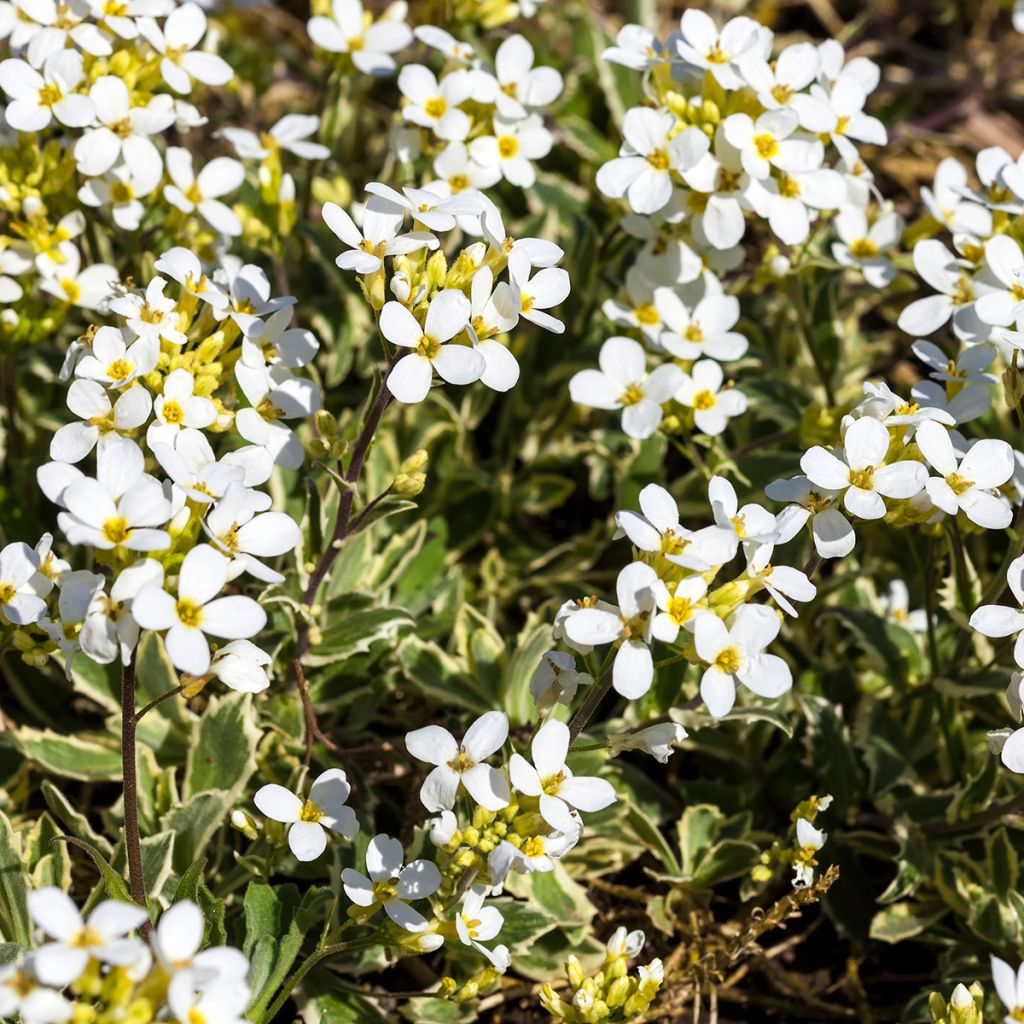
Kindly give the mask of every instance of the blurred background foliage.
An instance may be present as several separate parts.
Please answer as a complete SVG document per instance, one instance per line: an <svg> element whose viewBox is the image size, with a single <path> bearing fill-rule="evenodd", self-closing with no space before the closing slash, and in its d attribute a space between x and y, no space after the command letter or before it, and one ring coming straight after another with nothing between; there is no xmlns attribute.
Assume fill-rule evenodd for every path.
<svg viewBox="0 0 1024 1024"><path fill-rule="evenodd" d="M646 698L629 708L609 703L591 733L673 714L691 737L664 767L642 754L579 753L573 768L607 775L623 796L554 872L514 883L537 902L506 917L520 979L478 1006L481 1020L541 1020L534 982L553 978L568 952L594 961L614 926L642 927L672 969L659 1019L683 1020L714 991L719 1020L927 1020L927 993L986 975L991 952L1015 961L1024 953L1019 865L1024 849L1021 787L986 750L984 732L1007 723L996 650L965 657L959 643L964 620L942 539L863 523L856 557L824 571L817 601L782 631L779 651L793 664L797 686L769 708L745 706L719 724L686 707L698 681L667 665ZM621 292L635 243L593 184L596 167L617 152L622 111L640 101L639 76L598 59L623 21L642 21L668 34L684 5L549 0L526 30L542 63L560 67L567 85L553 117L557 143L530 194L497 190L516 232L558 240L574 285L560 338L522 329L515 338L523 379L511 394L437 388L422 407L390 409L364 473L364 498L385 489L402 461L420 447L430 451L427 486L414 505L390 499L343 550L325 594L326 620L306 669L321 727L339 752L317 748L316 764L347 768L362 821L395 833L413 819L420 769L403 754L406 730L503 706L522 739L530 735L529 677L549 642L553 613L566 598L609 591L629 549L612 538L614 510L634 506L641 486L657 480L679 499L684 524L703 525L707 473L731 475L742 497L795 470L802 450L829 434L868 376L907 386L920 373L893 322L916 286L909 272L883 298L812 263L798 280L839 406L825 410L820 384L800 345L793 295L762 273L756 258L731 276L752 348L737 370L753 406L715 446L696 453L624 437L605 414L572 406L566 384L614 331L600 305ZM322 340L316 371L344 436L355 437L381 355L371 314L352 278L335 268L336 243L317 216L321 201L350 202L368 180L401 181L386 149L398 97L393 81L334 76L309 53L304 2L229 12L220 44L239 77L207 102L211 123L265 128L287 111L321 111L333 159L297 181L304 216L283 236L250 188L246 242L253 251L273 239L272 278ZM917 194L941 158L999 144L1014 154L1024 148L1024 39L1011 29L1009 4L977 0L797 1L713 4L714 14L746 13L772 26L782 41L833 36L883 68L873 110L890 127L890 146L868 156L880 189L908 220L908 238L927 232ZM261 907L241 890L262 869L247 840L223 824L232 807L247 805L255 780L292 780L303 756L302 708L283 674L260 699L205 692L186 704L170 701L144 720L140 787L148 878L169 899L196 860L206 857L196 892L238 938ZM2 663L0 802L10 821L0 831L0 861L43 881L73 876L84 893L98 880L92 862L47 839L67 831L120 858L107 839L119 822L118 680L83 660L68 683L56 661L40 671L7 650ZM66 417L56 371L78 323L40 346L4 353L0 516L5 542L55 528L54 514L33 484L52 432ZM389 993L431 985L442 966L428 958L390 968L369 958L347 976L323 968L312 977L313 1008L325 1022L382 1020L395 1009ZM266 596L281 665L289 665L301 579L322 547L337 497L325 471L278 475L275 495L308 522L306 557ZM838 866L799 908L784 869L755 884L751 872L776 840L784 844L798 803L828 792L836 799L819 822L830 834L821 867ZM884 617L877 593L896 577L908 581L912 607L945 606L933 664L918 638ZM317 921L316 899L300 908L293 888L277 886L272 919L280 936ZM139 685L154 697L177 682L158 642L148 638L140 655ZM1005 536L969 537L976 598L1004 558ZM408 1004L416 1021L469 1019L475 1011L428 1000ZM410 22L452 24L451 3L411 0ZM358 844L330 868L288 869L301 880L327 883L362 853ZM1020 445L1019 433L993 411L983 429ZM467 28L466 36L492 54L500 35Z"/></svg>

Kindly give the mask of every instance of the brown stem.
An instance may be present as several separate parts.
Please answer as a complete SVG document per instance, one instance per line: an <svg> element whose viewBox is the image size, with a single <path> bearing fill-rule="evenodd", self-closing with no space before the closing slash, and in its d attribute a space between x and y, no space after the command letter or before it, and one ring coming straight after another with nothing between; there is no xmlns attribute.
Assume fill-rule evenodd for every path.
<svg viewBox="0 0 1024 1024"><path fill-rule="evenodd" d="M307 682L300 661L296 658L293 662L293 667L302 703L305 722L305 749L304 764L307 768L311 764L314 743L317 739L326 747L334 753L339 753L339 747L323 733L318 724L310 696Z"/></svg>
<svg viewBox="0 0 1024 1024"><path fill-rule="evenodd" d="M385 378L381 383L380 389L354 446L348 468L342 476L347 486L339 497L337 516L330 540L310 576L303 600L308 609L313 605L320 587L338 555L343 542L349 534L352 510L357 482L371 441L385 410L393 398L387 387ZM305 620L299 624L296 646L296 659L300 661L309 650L309 624Z"/></svg>
<svg viewBox="0 0 1024 1024"><path fill-rule="evenodd" d="M154 699L137 712L135 716L135 724L137 725L146 714L161 704L182 692L185 688L184 683L172 689L165 692Z"/></svg>
<svg viewBox="0 0 1024 1024"><path fill-rule="evenodd" d="M122 669L122 717L121 742L125 847L129 873L130 892L134 901L142 907L146 908L146 891L141 852L141 844L138 820L136 745L136 651L133 650L130 660ZM149 926L148 922L140 930L148 939Z"/></svg>
<svg viewBox="0 0 1024 1024"><path fill-rule="evenodd" d="M584 703L570 721L569 728L569 741L571 746L582 732L612 686L613 674L610 667L601 682L591 688Z"/></svg>

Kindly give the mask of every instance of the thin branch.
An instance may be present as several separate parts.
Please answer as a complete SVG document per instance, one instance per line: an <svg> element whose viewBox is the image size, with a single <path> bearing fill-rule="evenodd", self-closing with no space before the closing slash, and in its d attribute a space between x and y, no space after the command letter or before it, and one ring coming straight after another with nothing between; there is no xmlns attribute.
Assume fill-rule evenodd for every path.
<svg viewBox="0 0 1024 1024"><path fill-rule="evenodd" d="M300 661L296 658L293 662L293 668L297 682L304 713L305 725L304 735L305 739L305 749L304 764L307 768L311 763L314 743L317 739L326 747L334 753L339 753L339 747L323 733L319 726L311 700L308 685Z"/></svg>
<svg viewBox="0 0 1024 1024"><path fill-rule="evenodd" d="M147 907L145 879L141 854L141 841L138 822L137 772L136 761L136 650L133 650L130 660L122 669L122 716L121 743L125 845L131 895L133 900L143 908ZM140 930L147 939L150 927L147 921Z"/></svg>

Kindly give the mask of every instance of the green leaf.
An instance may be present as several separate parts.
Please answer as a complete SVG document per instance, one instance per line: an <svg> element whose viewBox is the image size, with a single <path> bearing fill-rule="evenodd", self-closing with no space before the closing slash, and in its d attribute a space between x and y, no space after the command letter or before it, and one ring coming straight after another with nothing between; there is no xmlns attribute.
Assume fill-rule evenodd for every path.
<svg viewBox="0 0 1024 1024"><path fill-rule="evenodd" d="M175 832L175 843L173 861L175 870L183 873L205 851L214 834L224 821L233 806L234 800L229 793L217 792L206 792L198 794L163 816L161 823L162 830Z"/></svg>
<svg viewBox="0 0 1024 1024"><path fill-rule="evenodd" d="M14 741L25 757L36 764L42 770L58 776L85 781L112 781L121 779L121 762L120 751L112 738L61 735L50 730L21 727L14 734Z"/></svg>
<svg viewBox="0 0 1024 1024"><path fill-rule="evenodd" d="M0 811L0 920L2 924L3 938L27 947L31 938L27 906L27 897L30 886L25 866L21 840L14 830L8 817Z"/></svg>
<svg viewBox="0 0 1024 1024"><path fill-rule="evenodd" d="M747 874L759 859L760 851L755 844L739 840L727 839L711 847L703 856L697 869L690 880L692 885L699 888L710 888L721 882Z"/></svg>
<svg viewBox="0 0 1024 1024"><path fill-rule="evenodd" d="M93 845L106 856L110 856L113 850L108 840L93 829L85 816L74 809L61 791L49 779L43 779L41 785L42 795L54 817L61 823L67 833Z"/></svg>
<svg viewBox="0 0 1024 1024"><path fill-rule="evenodd" d="M132 901L128 886L123 876L114 869L111 864L98 849L86 842L71 836L61 836L60 840L77 847L87 853L94 863L101 875L107 895L111 898L131 903Z"/></svg>
<svg viewBox="0 0 1024 1024"><path fill-rule="evenodd" d="M394 642L400 633L411 628L414 623L413 617L405 609L388 607L380 608L371 607L344 612L335 609L332 602L330 618L333 620L323 632L321 640L302 662L309 666L324 666L367 652L375 642L386 640Z"/></svg>
<svg viewBox="0 0 1024 1024"><path fill-rule="evenodd" d="M1000 828L988 839L987 850L988 868L994 890L1000 901L1006 903L1009 892L1017 888L1018 872L1018 857L1005 828Z"/></svg>
<svg viewBox="0 0 1024 1024"><path fill-rule="evenodd" d="M932 903L922 904L907 902L900 902L885 908L874 915L870 928L870 936L882 942L894 944L921 934L924 930L939 920L948 912L945 906Z"/></svg>
<svg viewBox="0 0 1024 1024"><path fill-rule="evenodd" d="M626 821L636 834L639 840L659 858L667 873L678 877L683 872L680 863L670 845L656 824L649 818L636 806L630 806L626 816Z"/></svg>
<svg viewBox="0 0 1024 1024"><path fill-rule="evenodd" d="M692 877L705 852L718 836L722 815L718 808L708 804L695 804L687 807L677 825L680 847L680 856L681 864L679 873L684 877Z"/></svg>
<svg viewBox="0 0 1024 1024"><path fill-rule="evenodd" d="M194 795L205 792L223 792L235 801L256 769L255 753L261 734L256 722L252 694L230 693L225 696L212 698L204 714L194 725L183 787L183 796L186 801Z"/></svg>
<svg viewBox="0 0 1024 1024"><path fill-rule="evenodd" d="M441 705L454 703L478 714L493 709L493 695L477 685L475 680L457 659L444 651L435 643L422 641L414 634L405 638L398 650L398 657L406 672L409 683L420 689L425 695L438 701Z"/></svg>

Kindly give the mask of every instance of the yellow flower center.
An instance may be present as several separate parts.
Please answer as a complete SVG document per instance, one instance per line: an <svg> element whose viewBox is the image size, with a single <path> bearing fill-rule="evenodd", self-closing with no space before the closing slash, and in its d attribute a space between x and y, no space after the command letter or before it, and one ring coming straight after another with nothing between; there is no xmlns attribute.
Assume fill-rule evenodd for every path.
<svg viewBox="0 0 1024 1024"><path fill-rule="evenodd" d="M464 748L461 746L459 752L456 757L447 763L450 768L458 774L463 774L476 766L476 762L469 758L466 753Z"/></svg>
<svg viewBox="0 0 1024 1024"><path fill-rule="evenodd" d="M800 187L797 180L787 175L783 175L779 183L779 193L782 197L789 198L798 198L801 193Z"/></svg>
<svg viewBox="0 0 1024 1024"><path fill-rule="evenodd" d="M207 1024L207 1019L205 1015L195 1007L193 1007L188 1010L187 1024Z"/></svg>
<svg viewBox="0 0 1024 1024"><path fill-rule="evenodd" d="M704 334L701 326L699 322L693 322L687 326L683 333L684 339L694 343L701 343L704 339Z"/></svg>
<svg viewBox="0 0 1024 1024"><path fill-rule="evenodd" d="M17 591L14 585L8 582L0 583L0 605L6 605L13 599Z"/></svg>
<svg viewBox="0 0 1024 1024"><path fill-rule="evenodd" d="M644 397L644 393L639 383L634 382L629 384L619 397L619 401L622 406L631 406L640 402Z"/></svg>
<svg viewBox="0 0 1024 1024"><path fill-rule="evenodd" d="M460 914L461 919L466 927L468 934L470 938L476 938L480 928L481 922L479 919L470 919L464 914Z"/></svg>
<svg viewBox="0 0 1024 1024"><path fill-rule="evenodd" d="M63 97L62 93L59 87L51 83L47 83L39 90L38 99L39 105L45 107L52 107L61 101Z"/></svg>
<svg viewBox="0 0 1024 1024"><path fill-rule="evenodd" d="M678 555L683 551L689 542L670 528L663 533L661 540L661 553L668 555Z"/></svg>
<svg viewBox="0 0 1024 1024"><path fill-rule="evenodd" d="M389 902L396 898L398 881L397 877L392 877L391 879L375 882L372 889L374 897L374 901L381 904Z"/></svg>
<svg viewBox="0 0 1024 1024"><path fill-rule="evenodd" d="M741 181L741 172L732 172L720 167L718 175L718 191L722 193L731 193L739 190Z"/></svg>
<svg viewBox="0 0 1024 1024"><path fill-rule="evenodd" d="M862 469L851 470L849 474L849 480L850 486L866 490L870 490L872 486L874 467L867 467Z"/></svg>
<svg viewBox="0 0 1024 1024"><path fill-rule="evenodd" d="M430 337L424 334L417 345L415 351L420 356L429 360L433 360L440 353L441 347L441 343Z"/></svg>
<svg viewBox="0 0 1024 1024"><path fill-rule="evenodd" d="M191 628L197 628L200 624L202 620L202 606L187 598L181 598L176 603L176 611L179 621L184 625Z"/></svg>
<svg viewBox="0 0 1024 1024"><path fill-rule="evenodd" d="M428 117L432 119L439 119L446 113L448 106L446 99L443 97L433 97L424 102L424 110Z"/></svg>
<svg viewBox="0 0 1024 1024"><path fill-rule="evenodd" d="M834 130L834 134L843 135L849 125L850 120L849 116L840 116L837 120L837 124Z"/></svg>
<svg viewBox="0 0 1024 1024"><path fill-rule="evenodd" d="M855 258L862 259L867 259L875 257L878 253L878 248L876 244L867 238L859 238L852 242L849 247L850 252Z"/></svg>
<svg viewBox="0 0 1024 1024"><path fill-rule="evenodd" d="M945 479L947 484L956 495L960 495L974 486L974 482L967 480L955 472L948 475Z"/></svg>
<svg viewBox="0 0 1024 1024"><path fill-rule="evenodd" d="M637 322L646 326L652 326L660 323L660 317L656 308L652 303L647 303L639 305L635 308L634 313Z"/></svg>
<svg viewBox="0 0 1024 1024"><path fill-rule="evenodd" d="M183 421L185 415L184 410L177 401L172 400L164 402L161 411L164 422L170 425L180 425Z"/></svg>
<svg viewBox="0 0 1024 1024"><path fill-rule="evenodd" d="M461 192L470 187L470 180L466 174L452 174L448 179L448 183L453 192Z"/></svg>
<svg viewBox="0 0 1024 1024"><path fill-rule="evenodd" d="M307 799L304 803L299 815L299 820L305 822L315 823L320 821L324 816L324 811L311 800Z"/></svg>
<svg viewBox="0 0 1024 1024"><path fill-rule="evenodd" d="M738 537L742 539L746 537L745 516L738 514L736 516L732 517L731 522Z"/></svg>
<svg viewBox="0 0 1024 1024"><path fill-rule="evenodd" d="M772 97L781 105L785 105L793 95L794 91L790 86L779 83L774 86L770 92Z"/></svg>
<svg viewBox="0 0 1024 1024"><path fill-rule="evenodd" d="M779 146L777 139L772 135L765 133L753 136L753 143L755 150L760 158L767 160L771 159L778 154Z"/></svg>
<svg viewBox="0 0 1024 1024"><path fill-rule="evenodd" d="M116 181L110 187L110 192L111 200L115 205L130 202L134 197L134 190L128 183L121 181Z"/></svg>
<svg viewBox="0 0 1024 1024"><path fill-rule="evenodd" d="M693 603L689 598L681 597L673 597L668 603L666 612L676 625L681 626L687 622L692 616L693 612Z"/></svg>
<svg viewBox="0 0 1024 1024"><path fill-rule="evenodd" d="M564 771L560 771L556 774L545 778L541 781L541 787L544 794L552 796L557 795L561 786L565 781L566 777Z"/></svg>
<svg viewBox="0 0 1024 1024"><path fill-rule="evenodd" d="M67 302L71 303L75 303L81 298L82 290L79 284L73 279L69 278L65 278L60 281L61 287L66 297Z"/></svg>
<svg viewBox="0 0 1024 1024"><path fill-rule="evenodd" d="M714 407L716 403L715 395L709 389L702 389L695 394L693 398L693 408L700 411L708 410Z"/></svg>
<svg viewBox="0 0 1024 1024"><path fill-rule="evenodd" d="M544 854L545 850L544 837L538 836L531 836L524 841L521 848L524 855L529 858L539 857Z"/></svg>
<svg viewBox="0 0 1024 1024"><path fill-rule="evenodd" d="M658 172L667 172L671 166L670 159L667 153L664 149L656 149L649 154L646 158L648 163Z"/></svg>
<svg viewBox="0 0 1024 1024"><path fill-rule="evenodd" d="M203 196L200 190L197 182L193 182L184 193L186 200L194 205L200 204L203 200Z"/></svg>
<svg viewBox="0 0 1024 1024"><path fill-rule="evenodd" d="M728 63L729 57L722 49L717 40L714 45L705 53L705 58L709 64L723 64Z"/></svg>
<svg viewBox="0 0 1024 1024"><path fill-rule="evenodd" d="M128 16L129 11L127 3L123 0L105 0L103 7L103 17L124 17Z"/></svg>
<svg viewBox="0 0 1024 1024"><path fill-rule="evenodd" d="M716 668L725 673L730 674L734 674L739 670L741 662L740 654L738 650L735 646L726 647L716 655L713 663Z"/></svg>
<svg viewBox="0 0 1024 1024"><path fill-rule="evenodd" d="M134 369L133 364L124 359L117 359L108 365L106 369L106 374L112 381L124 381L130 377Z"/></svg>
<svg viewBox="0 0 1024 1024"><path fill-rule="evenodd" d="M520 147L519 141L515 136L509 135L504 135L499 137L497 143L499 154L502 159L510 159L514 157L518 154Z"/></svg>
<svg viewBox="0 0 1024 1024"><path fill-rule="evenodd" d="M116 546L122 544L129 538L131 531L124 517L118 516L109 519L104 522L102 532L106 540Z"/></svg>
<svg viewBox="0 0 1024 1024"><path fill-rule="evenodd" d="M95 929L85 926L79 930L73 935L68 944L75 948L87 948L101 946L103 945L103 936Z"/></svg>

